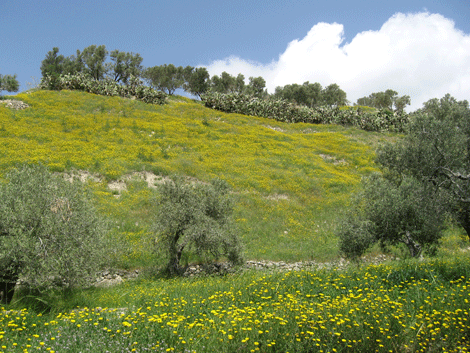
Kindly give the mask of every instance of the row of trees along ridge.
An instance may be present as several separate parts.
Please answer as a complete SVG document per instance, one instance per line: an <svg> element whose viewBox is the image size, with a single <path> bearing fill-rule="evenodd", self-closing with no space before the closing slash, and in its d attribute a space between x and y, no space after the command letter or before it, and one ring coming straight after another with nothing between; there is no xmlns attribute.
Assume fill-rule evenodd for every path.
<svg viewBox="0 0 470 353"><path fill-rule="evenodd" d="M72 75L83 73L96 80L110 79L122 84L128 84L131 77L136 77L144 79L150 87L173 95L177 89L182 89L189 93L199 97L207 93L218 93L227 94L234 93L245 94L259 98L273 97L309 107L325 106L334 107L348 105L347 95L335 82L323 88L320 83L305 82L301 85L297 84L291 84L276 87L274 94L269 95L266 88L266 80L262 77L249 77L247 84L244 75L240 73L235 77L226 72L211 77L205 67L179 66L167 64L145 68L142 65L143 58L138 54L116 50L108 52L104 45L91 45L82 51L77 50L76 54L67 57L60 55L57 46L48 52L41 65L42 78L49 77L50 89L57 89L56 82L61 75ZM401 111L411 102L409 96L399 97L397 91L388 90L384 92L373 93L368 97L359 98L356 105Z"/></svg>

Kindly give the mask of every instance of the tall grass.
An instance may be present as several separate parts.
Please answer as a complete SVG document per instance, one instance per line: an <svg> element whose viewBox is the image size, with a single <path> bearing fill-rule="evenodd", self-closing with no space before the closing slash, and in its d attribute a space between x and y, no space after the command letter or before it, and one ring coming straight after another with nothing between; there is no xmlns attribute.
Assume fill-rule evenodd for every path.
<svg viewBox="0 0 470 353"><path fill-rule="evenodd" d="M352 268L345 270L294 271L285 273L251 272L223 277L128 282L108 290L99 289L77 292L65 302L61 310L42 315L28 310L0 310L0 344L4 351L19 352L26 350L81 352L129 351L224 352L468 352L470 336L470 299L469 284L470 266L466 257L450 260L410 261ZM72 309L70 304L78 304L79 308Z"/></svg>

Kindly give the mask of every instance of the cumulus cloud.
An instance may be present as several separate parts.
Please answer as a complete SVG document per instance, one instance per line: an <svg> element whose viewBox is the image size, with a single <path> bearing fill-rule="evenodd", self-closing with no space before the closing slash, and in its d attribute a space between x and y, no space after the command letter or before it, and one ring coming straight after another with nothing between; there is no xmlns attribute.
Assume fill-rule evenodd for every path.
<svg viewBox="0 0 470 353"><path fill-rule="evenodd" d="M268 91L272 93L277 86L308 81L319 82L324 86L335 82L346 92L351 102L375 92L393 89L401 95L410 95L412 104L410 110L419 109L426 100L433 98L439 98L449 93L458 99L470 99L470 34L466 34L456 28L453 21L440 15L425 12L413 14L396 13L377 31L366 31L357 34L350 43L344 43L344 29L342 24L319 23L313 26L304 38L291 41L277 59L267 64L248 61L238 57L231 57L212 62L207 67L211 75L220 75L224 70L233 75L243 73L246 77L261 76L266 79Z"/></svg>

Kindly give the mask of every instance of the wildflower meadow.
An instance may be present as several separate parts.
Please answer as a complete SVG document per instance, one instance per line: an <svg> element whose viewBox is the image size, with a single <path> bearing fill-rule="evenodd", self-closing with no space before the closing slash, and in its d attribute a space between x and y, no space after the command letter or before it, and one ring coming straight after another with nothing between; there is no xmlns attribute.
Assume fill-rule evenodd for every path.
<svg viewBox="0 0 470 353"><path fill-rule="evenodd" d="M334 234L340 218L351 203L350 195L360 187L361 178L377 171L374 150L381 142L400 140L401 134L388 132L369 132L352 127L322 124L290 123L209 109L200 102L177 96L169 97L166 105L153 105L123 97L105 97L83 92L34 90L14 97L28 104L29 108L15 111L0 104L0 178L12 168L25 163L41 163L54 172L89 175L85 186L90 189L96 209L105 216L110 229L108 236L119 250L110 257L110 267L141 271L139 277L107 288L94 287L39 293L20 288L12 303L0 308L0 352L383 352L470 352L469 242L460 229L450 222L437 255L431 258L407 259L401 247L391 247L383 263L340 263L338 256L338 239ZM153 276L155 235L151 227L155 218L158 180L174 174L183 175L194 181L207 182L216 177L225 180L231 187L235 202L235 223L244 245L246 259L293 262L312 261L318 264L296 270L257 270L240 268L224 275L165 278ZM189 254L182 262L197 263L202 260ZM371 259L383 250L375 246L368 255Z"/></svg>

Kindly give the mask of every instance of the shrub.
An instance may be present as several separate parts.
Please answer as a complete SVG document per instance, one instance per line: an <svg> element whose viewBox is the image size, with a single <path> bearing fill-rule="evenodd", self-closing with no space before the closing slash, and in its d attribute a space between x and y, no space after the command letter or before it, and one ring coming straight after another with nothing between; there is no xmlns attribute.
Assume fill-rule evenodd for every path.
<svg viewBox="0 0 470 353"><path fill-rule="evenodd" d="M371 231L372 225L370 221L360 219L350 216L342 222L338 232L339 240L339 249L341 254L347 258L356 261L361 258L376 240Z"/></svg>
<svg viewBox="0 0 470 353"><path fill-rule="evenodd" d="M372 111L368 109L344 108L321 106L310 108L306 106L300 106L281 99L272 98L268 99L263 99L240 93L236 93L224 94L211 92L204 95L201 98L206 107L230 113L236 113L269 118L283 122L296 123L300 122L318 124L334 124L355 126L367 131L386 131L403 132L408 121L408 115L403 112L394 112L384 109Z"/></svg>
<svg viewBox="0 0 470 353"><path fill-rule="evenodd" d="M422 185L415 179L407 177L397 181L390 181L377 174L365 179L364 190L361 196L362 202L356 202L355 210L351 213L357 216L350 226L341 228L339 233L341 250L346 256L354 258L362 255L367 248L375 242L379 242L382 248L392 245L404 244L408 250L411 257L419 257L423 251L430 254L434 253L442 234L445 215L439 194Z"/></svg>
<svg viewBox="0 0 470 353"><path fill-rule="evenodd" d="M164 92L158 91L144 85L140 79L131 75L128 79L126 84L122 85L111 79L96 80L83 73L69 74L55 76L47 76L43 77L39 87L42 89L51 89L60 90L64 89L73 90L78 90L101 95L110 96L118 96L130 98L133 97L146 103L157 104L165 104L167 95Z"/></svg>
<svg viewBox="0 0 470 353"><path fill-rule="evenodd" d="M45 166L33 165L12 170L6 177L7 181L0 184L0 250L1 282L13 284L19 279L28 287L40 290L56 287L72 287L84 284L94 275L103 262L106 249L104 242L105 224L93 207L81 182L75 180L71 183L60 176L50 173ZM13 289L8 288L4 301L11 299Z"/></svg>
<svg viewBox="0 0 470 353"><path fill-rule="evenodd" d="M381 146L377 152L378 162L391 173L401 177L405 175L411 175L436 193L446 198L439 201L447 203L446 209L465 230L470 240L470 125L470 106L467 100L459 101L448 94L440 99L432 99L424 103L424 107L412 115L405 138L394 144L388 143Z"/></svg>
<svg viewBox="0 0 470 353"><path fill-rule="evenodd" d="M19 83L17 80L17 76L15 75L1 75L0 73L0 93L4 90L8 91L9 92L17 92L19 89Z"/></svg>
<svg viewBox="0 0 470 353"><path fill-rule="evenodd" d="M236 264L241 263L241 245L232 222L233 203L227 183L219 179L213 180L210 184L198 183L189 183L180 177L173 177L160 187L159 212L156 217L155 228L157 235L156 243L158 252L164 256L166 264L165 270L168 274L173 275L180 273L182 269L180 263L184 251L192 252L206 260L210 258L217 259L222 256L226 256L231 263Z"/></svg>

